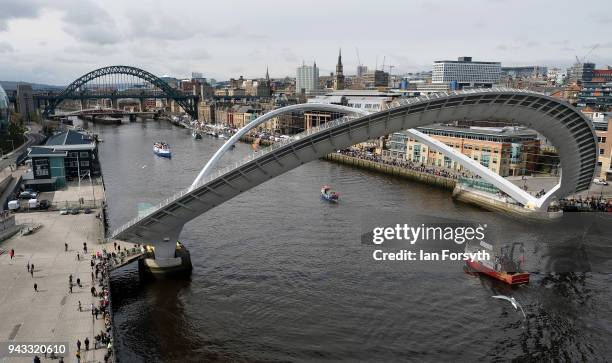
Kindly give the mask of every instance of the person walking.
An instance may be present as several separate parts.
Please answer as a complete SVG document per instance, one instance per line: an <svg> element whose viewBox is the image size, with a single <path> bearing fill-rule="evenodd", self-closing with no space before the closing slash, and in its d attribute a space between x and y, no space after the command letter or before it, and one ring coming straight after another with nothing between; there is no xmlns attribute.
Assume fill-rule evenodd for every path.
<svg viewBox="0 0 612 363"><path fill-rule="evenodd" d="M33 276L34 268L32 264L30 271L31 276L33 279Z"/></svg>
<svg viewBox="0 0 612 363"><path fill-rule="evenodd" d="M68 245L65 241L64 247L65 245L65 252L69 251L68 250Z"/></svg>
<svg viewBox="0 0 612 363"><path fill-rule="evenodd" d="M80 255L77 251L77 261L80 261Z"/></svg>
<svg viewBox="0 0 612 363"><path fill-rule="evenodd" d="M95 280L94 277L94 273L92 270L91 275L91 279L93 284Z"/></svg>
<svg viewBox="0 0 612 363"><path fill-rule="evenodd" d="M11 249L9 253L10 259L12 260L14 256L15 252L14 249Z"/></svg>
<svg viewBox="0 0 612 363"><path fill-rule="evenodd" d="M82 288L81 282L79 277L78 279L77 277L77 286L80 288Z"/></svg>
<svg viewBox="0 0 612 363"><path fill-rule="evenodd" d="M69 282L69 293L72 294L72 284L73 283Z"/></svg>
<svg viewBox="0 0 612 363"><path fill-rule="evenodd" d="M84 341L85 346L85 350L88 351L89 349L89 344L90 342L87 336Z"/></svg>
<svg viewBox="0 0 612 363"><path fill-rule="evenodd" d="M76 342L77 348L77 352L80 352L81 348L81 341L77 339L77 344Z"/></svg>
<svg viewBox="0 0 612 363"><path fill-rule="evenodd" d="M30 272L30 264L28 259L27 266L27 271Z"/></svg>
<svg viewBox="0 0 612 363"><path fill-rule="evenodd" d="M82 308L81 301L78 301L78 311L81 312L82 312Z"/></svg>
<svg viewBox="0 0 612 363"><path fill-rule="evenodd" d="M87 254L87 243L85 242L83 242L83 248L84 254Z"/></svg>
<svg viewBox="0 0 612 363"><path fill-rule="evenodd" d="M75 354L76 360L77 358L77 363L80 363L81 362L80 349L79 347L79 352L78 350Z"/></svg>
<svg viewBox="0 0 612 363"><path fill-rule="evenodd" d="M95 319L98 320L99 311L100 310L96 308L95 311Z"/></svg>
<svg viewBox="0 0 612 363"><path fill-rule="evenodd" d="M34 291L37 292L38 291L37 288L38 288L37 283L34 283Z"/></svg>
<svg viewBox="0 0 612 363"><path fill-rule="evenodd" d="M92 271L93 269L95 264L93 258L90 260L90 264Z"/></svg>

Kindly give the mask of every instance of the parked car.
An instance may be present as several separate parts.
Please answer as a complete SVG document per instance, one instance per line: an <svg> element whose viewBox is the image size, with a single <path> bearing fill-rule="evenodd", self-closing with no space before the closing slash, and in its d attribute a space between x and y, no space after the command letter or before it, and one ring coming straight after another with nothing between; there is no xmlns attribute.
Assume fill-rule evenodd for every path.
<svg viewBox="0 0 612 363"><path fill-rule="evenodd" d="M34 191L30 190L25 190L19 194L19 199L36 199L38 195L38 193Z"/></svg>
<svg viewBox="0 0 612 363"><path fill-rule="evenodd" d="M69 214L68 209L61 209L60 211L60 215L65 215Z"/></svg>
<svg viewBox="0 0 612 363"><path fill-rule="evenodd" d="M599 185L609 185L609 184L606 180L597 178L593 180L593 183Z"/></svg>
<svg viewBox="0 0 612 363"><path fill-rule="evenodd" d="M39 203L39 209L43 209L45 210L49 208L51 204L49 201L50 200L40 200Z"/></svg>
<svg viewBox="0 0 612 363"><path fill-rule="evenodd" d="M85 208L83 211L84 214L89 214L93 211L89 208Z"/></svg>
<svg viewBox="0 0 612 363"><path fill-rule="evenodd" d="M8 202L8 209L11 211L17 211L20 207L20 202L17 200L12 200Z"/></svg>
<svg viewBox="0 0 612 363"><path fill-rule="evenodd" d="M73 215L76 215L80 213L78 212L80 212L78 208L72 208L74 209L69 209L69 213Z"/></svg>

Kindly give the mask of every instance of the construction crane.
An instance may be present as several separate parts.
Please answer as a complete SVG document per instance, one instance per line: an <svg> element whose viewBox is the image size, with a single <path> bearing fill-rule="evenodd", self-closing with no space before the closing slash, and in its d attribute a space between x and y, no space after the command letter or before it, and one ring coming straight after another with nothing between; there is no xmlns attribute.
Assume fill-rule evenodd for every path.
<svg viewBox="0 0 612 363"><path fill-rule="evenodd" d="M597 44L596 44L591 48L590 49L581 59L576 55L575 56L577 63L578 64L580 64L587 60L586 58L597 48L599 47L599 43Z"/></svg>
<svg viewBox="0 0 612 363"><path fill-rule="evenodd" d="M382 71L384 72L385 64L386 56L383 57L382 67Z"/></svg>

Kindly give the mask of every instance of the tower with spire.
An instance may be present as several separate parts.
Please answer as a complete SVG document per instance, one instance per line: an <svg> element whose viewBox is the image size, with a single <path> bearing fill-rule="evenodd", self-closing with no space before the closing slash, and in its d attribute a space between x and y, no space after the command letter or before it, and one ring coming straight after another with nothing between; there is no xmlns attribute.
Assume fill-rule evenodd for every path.
<svg viewBox="0 0 612 363"><path fill-rule="evenodd" d="M342 90L345 88L343 71L343 67L341 57L341 49L339 50L338 61L336 67L336 73L334 81L334 89L337 90Z"/></svg>

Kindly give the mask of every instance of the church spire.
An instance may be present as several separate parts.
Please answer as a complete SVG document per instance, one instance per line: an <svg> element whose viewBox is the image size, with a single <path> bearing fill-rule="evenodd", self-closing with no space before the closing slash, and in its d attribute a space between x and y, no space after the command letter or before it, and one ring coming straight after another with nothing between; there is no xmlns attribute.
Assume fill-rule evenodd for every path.
<svg viewBox="0 0 612 363"><path fill-rule="evenodd" d="M268 82L270 80L268 66L266 68L266 75L265 77Z"/></svg>
<svg viewBox="0 0 612 363"><path fill-rule="evenodd" d="M341 49L339 49L338 60L338 62L336 66L336 73L334 83L334 87L336 90L340 90L344 89L344 81L343 68L341 56Z"/></svg>

